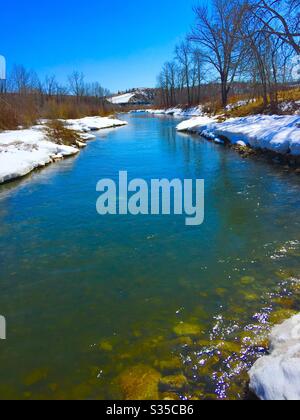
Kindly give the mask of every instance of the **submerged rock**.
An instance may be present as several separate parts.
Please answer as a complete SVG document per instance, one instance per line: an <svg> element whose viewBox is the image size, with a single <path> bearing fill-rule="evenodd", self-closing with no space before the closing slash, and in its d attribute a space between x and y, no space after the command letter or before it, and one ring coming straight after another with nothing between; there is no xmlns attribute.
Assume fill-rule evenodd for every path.
<svg viewBox="0 0 300 420"><path fill-rule="evenodd" d="M197 344L202 348L206 348L221 349L229 353L240 353L241 349L241 345L239 342L220 340L199 340Z"/></svg>
<svg viewBox="0 0 300 420"><path fill-rule="evenodd" d="M201 325L195 324L193 324L182 322L175 326L173 330L176 335L179 336L195 336L200 335L203 331L203 327L202 329Z"/></svg>
<svg viewBox="0 0 300 420"><path fill-rule="evenodd" d="M32 386L47 379L49 371L48 372L48 368L41 368L33 371L25 378L24 383L27 386Z"/></svg>
<svg viewBox="0 0 300 420"><path fill-rule="evenodd" d="M229 341L219 340L221 341L217 341L217 347L222 350L229 355L231 355L234 353L239 354L241 351L241 344L237 342L231 341L233 342Z"/></svg>
<svg viewBox="0 0 300 420"><path fill-rule="evenodd" d="M240 281L242 285L249 285L255 283L255 278L250 276L246 276L242 277Z"/></svg>
<svg viewBox="0 0 300 420"><path fill-rule="evenodd" d="M258 360L249 372L250 380L250 389L262 400L300 400L300 313L273 329L270 339L270 355L262 358Z"/></svg>
<svg viewBox="0 0 300 420"><path fill-rule="evenodd" d="M187 387L188 385L188 381L186 377L182 374L177 375L167 376L160 379L160 387L162 390L169 391L181 391Z"/></svg>
<svg viewBox="0 0 300 420"><path fill-rule="evenodd" d="M294 299L287 297L277 297L273 299L273 301L274 303L279 305L285 308L290 309L295 305L295 303Z"/></svg>
<svg viewBox="0 0 300 420"><path fill-rule="evenodd" d="M217 288L216 290L216 294L220 297L224 297L225 293L226 295L227 290L223 288Z"/></svg>
<svg viewBox="0 0 300 420"><path fill-rule="evenodd" d="M118 379L118 383L123 396L123 400L135 400L139 401L146 400L159 400L158 388L161 377L160 373L154 369L150 367L143 365L139 365L126 370L120 375Z"/></svg>
<svg viewBox="0 0 300 420"><path fill-rule="evenodd" d="M103 340L103 341L99 343L99 349L105 352L112 352L113 350L113 346L110 341L106 340Z"/></svg>
<svg viewBox="0 0 300 420"><path fill-rule="evenodd" d="M194 343L193 342L192 337L182 336L170 341L170 346L172 347L176 347L187 348L192 347Z"/></svg>
<svg viewBox="0 0 300 420"><path fill-rule="evenodd" d="M259 300L259 296L256 293L244 291L241 291L241 294L246 301L251 301L249 302L257 301Z"/></svg>
<svg viewBox="0 0 300 420"><path fill-rule="evenodd" d="M242 341L242 343L248 347L258 347L267 350L269 347L269 337L267 333L268 332L263 332L259 333L252 331L244 331L240 334L240 338Z"/></svg>
<svg viewBox="0 0 300 420"><path fill-rule="evenodd" d="M176 401L181 399L174 393L167 392L162 394L161 395L161 400L166 401Z"/></svg>
<svg viewBox="0 0 300 420"><path fill-rule="evenodd" d="M282 323L284 320L288 319L297 314L297 312L293 310L289 309L282 309L272 313L270 317L270 323L274 325Z"/></svg>
<svg viewBox="0 0 300 420"><path fill-rule="evenodd" d="M172 359L166 360L162 360L156 361L155 366L157 368L161 371L164 372L170 372L177 371L182 369L182 362L180 358L176 356L175 355Z"/></svg>

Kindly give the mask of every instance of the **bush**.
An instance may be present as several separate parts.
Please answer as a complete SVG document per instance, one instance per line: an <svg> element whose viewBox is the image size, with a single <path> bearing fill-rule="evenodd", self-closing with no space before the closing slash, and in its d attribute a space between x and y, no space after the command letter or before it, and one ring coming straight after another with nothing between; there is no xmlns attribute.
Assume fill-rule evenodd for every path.
<svg viewBox="0 0 300 420"><path fill-rule="evenodd" d="M75 145L78 141L82 142L80 135L77 131L67 128L63 122L58 120L53 120L48 122L45 129L46 135L49 140L57 144L70 146Z"/></svg>
<svg viewBox="0 0 300 420"><path fill-rule="evenodd" d="M78 98L66 95L60 96L48 96L38 92L34 93L21 94L11 93L0 94L0 130L11 130L16 129L20 126L25 127L29 127L35 124L40 118L49 119L75 119L90 116L107 116L114 113L115 107L107 101L91 97Z"/></svg>
<svg viewBox="0 0 300 420"><path fill-rule="evenodd" d="M2 102L0 102L0 130L4 130L15 129L18 125L18 119L16 113L14 109L8 105Z"/></svg>
<svg viewBox="0 0 300 420"><path fill-rule="evenodd" d="M28 97L19 95L2 95L0 98L0 130L10 130L18 128L19 126L26 127L33 126L38 118L38 113L37 108L34 97Z"/></svg>

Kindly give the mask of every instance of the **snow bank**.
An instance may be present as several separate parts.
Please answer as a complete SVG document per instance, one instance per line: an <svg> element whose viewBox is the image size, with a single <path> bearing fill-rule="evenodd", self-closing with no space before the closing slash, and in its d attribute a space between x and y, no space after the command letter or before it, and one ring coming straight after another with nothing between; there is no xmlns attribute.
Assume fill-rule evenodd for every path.
<svg viewBox="0 0 300 420"><path fill-rule="evenodd" d="M216 119L211 117L201 116L200 117L196 117L189 120L184 121L177 126L177 131L199 132L207 129L207 127L216 121Z"/></svg>
<svg viewBox="0 0 300 420"><path fill-rule="evenodd" d="M35 169L51 163L64 157L77 154L79 151L78 147L84 147L84 143L77 142L77 146L71 147L62 145L58 145L48 140L45 133L43 124L26 130L7 131L0 134L0 184L26 175ZM76 120L66 120L67 127L79 131L83 141L94 137L89 132L91 131L120 126L127 124L126 122L114 119L97 117L88 117Z"/></svg>
<svg viewBox="0 0 300 420"><path fill-rule="evenodd" d="M127 122L116 119L104 117L99 117L86 117L81 119L77 119L63 120L69 128L80 132L87 133L93 131L97 131L103 129L123 126L128 124Z"/></svg>
<svg viewBox="0 0 300 420"><path fill-rule="evenodd" d="M132 111L132 113L143 113L141 112L148 113L154 115L165 115L177 117L181 118L184 117L188 117L199 116L203 115L203 111L201 106L185 109L176 107L167 109L152 109L140 110Z"/></svg>
<svg viewBox="0 0 300 420"><path fill-rule="evenodd" d="M199 116L203 115L203 111L201 106L197 106L199 107L187 108L189 109L175 108L171 108L166 110L165 113L167 115L172 115L176 117L188 117Z"/></svg>
<svg viewBox="0 0 300 420"><path fill-rule="evenodd" d="M194 119L185 122L177 127L178 130L195 132L211 139L217 139L225 137L233 144L245 144L255 148L259 148L264 150L268 150L282 154L290 154L296 156L300 156L300 116L295 115L291 116L281 116L275 115L271 116L259 115L241 118L233 118L221 123L212 122L206 126L199 121L199 127Z"/></svg>
<svg viewBox="0 0 300 420"><path fill-rule="evenodd" d="M300 400L300 315L297 315L280 325L274 328L271 335L271 342L270 355L262 358L257 361L249 373L250 379L250 388L261 400Z"/></svg>
<svg viewBox="0 0 300 420"><path fill-rule="evenodd" d="M58 145L45 139L45 135L42 128L31 128L33 129L12 131L0 133L0 183L24 176L37 168L42 167L58 159L78 153L78 149L74 147L64 146Z"/></svg>

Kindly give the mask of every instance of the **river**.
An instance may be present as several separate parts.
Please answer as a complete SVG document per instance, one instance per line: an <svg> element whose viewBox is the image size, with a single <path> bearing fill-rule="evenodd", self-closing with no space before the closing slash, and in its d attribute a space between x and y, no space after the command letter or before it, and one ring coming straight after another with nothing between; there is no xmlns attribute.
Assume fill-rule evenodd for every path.
<svg viewBox="0 0 300 420"><path fill-rule="evenodd" d="M243 159L235 152L197 137L176 133L177 119L142 115L121 116L130 123L124 128L101 131L77 157L58 162L23 179L0 187L0 314L5 316L7 324L7 341L0 341L0 398L45 399L115 399L127 397L126 379L140 368L164 377L178 375L176 384L160 386L160 398L205 399L244 399L247 371L257 357L265 352L262 343L271 326L281 315L299 311L300 245L300 178L268 164L251 159ZM99 216L96 211L96 184L100 178L117 178L119 170L127 170L130 178L205 179L205 223L196 227L185 226L184 216Z"/></svg>

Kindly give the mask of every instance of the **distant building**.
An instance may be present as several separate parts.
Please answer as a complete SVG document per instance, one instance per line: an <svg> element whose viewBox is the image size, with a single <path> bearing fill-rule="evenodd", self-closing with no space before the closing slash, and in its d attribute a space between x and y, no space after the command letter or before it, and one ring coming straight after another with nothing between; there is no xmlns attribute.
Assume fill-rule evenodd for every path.
<svg viewBox="0 0 300 420"><path fill-rule="evenodd" d="M6 61L5 57L0 55L0 93L2 93L5 91L6 85Z"/></svg>

